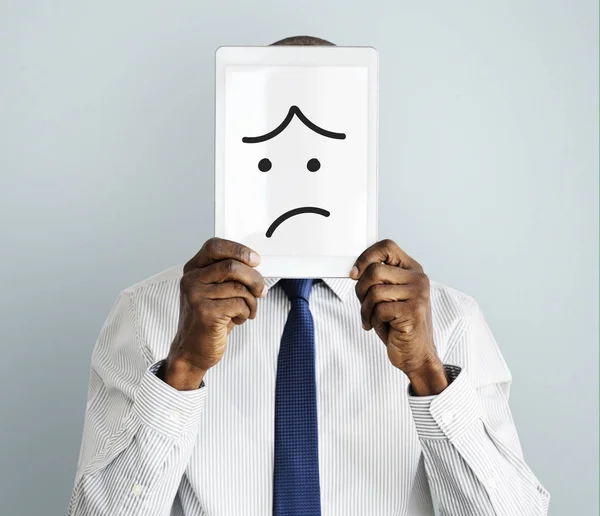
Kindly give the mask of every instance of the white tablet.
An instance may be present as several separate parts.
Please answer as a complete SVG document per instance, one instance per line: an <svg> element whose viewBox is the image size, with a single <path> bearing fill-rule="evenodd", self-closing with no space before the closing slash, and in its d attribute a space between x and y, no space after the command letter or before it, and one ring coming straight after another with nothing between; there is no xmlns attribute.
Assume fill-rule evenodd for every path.
<svg viewBox="0 0 600 516"><path fill-rule="evenodd" d="M257 269L264 277L347 277L356 258L377 239L378 79L378 51L370 47L272 46L268 47L220 47L216 52L215 159L215 236L239 242L257 251L262 257Z"/></svg>

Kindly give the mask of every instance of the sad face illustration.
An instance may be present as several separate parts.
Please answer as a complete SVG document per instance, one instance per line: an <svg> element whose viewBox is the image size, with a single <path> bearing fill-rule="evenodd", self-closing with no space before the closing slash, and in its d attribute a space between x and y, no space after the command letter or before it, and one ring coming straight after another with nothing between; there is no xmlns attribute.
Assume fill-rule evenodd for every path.
<svg viewBox="0 0 600 516"><path fill-rule="evenodd" d="M242 138L242 143L253 144L259 144L273 139L285 130L291 122L295 116L309 129L326 138L330 138L336 140L343 140L347 137L345 133L333 132L320 127L309 119L305 115L297 105L291 106L286 117L278 126L268 133L256 137L246 136ZM298 206L287 211L278 216L269 226L266 231L265 236L269 239L278 227L284 222L292 217L304 214L315 214L327 217L331 215L330 211L322 207L312 206ZM321 163L317 157L311 157L306 164L306 168L309 172L314 173L318 172L321 168ZM272 170L273 164L267 156L259 160L257 165L260 172L266 173Z"/></svg>
<svg viewBox="0 0 600 516"><path fill-rule="evenodd" d="M315 259L319 257L356 257L367 247L368 147L368 72L357 66L227 66L223 77L225 89L216 113L221 113L219 154L217 164L217 192L218 236L242 243L255 250L264 258L263 263L288 257Z"/></svg>

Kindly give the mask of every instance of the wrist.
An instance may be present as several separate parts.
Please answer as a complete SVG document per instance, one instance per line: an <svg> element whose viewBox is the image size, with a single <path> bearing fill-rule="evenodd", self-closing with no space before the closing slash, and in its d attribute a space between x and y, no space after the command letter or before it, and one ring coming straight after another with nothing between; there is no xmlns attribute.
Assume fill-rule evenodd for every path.
<svg viewBox="0 0 600 516"><path fill-rule="evenodd" d="M163 380L172 387L178 390L195 390L199 388L203 380L206 371L195 366L188 361L180 357L168 357L165 361L164 367Z"/></svg>
<svg viewBox="0 0 600 516"><path fill-rule="evenodd" d="M439 394L450 384L443 364L437 357L436 360L428 361L421 367L407 375L409 379L412 389L416 396L426 396Z"/></svg>

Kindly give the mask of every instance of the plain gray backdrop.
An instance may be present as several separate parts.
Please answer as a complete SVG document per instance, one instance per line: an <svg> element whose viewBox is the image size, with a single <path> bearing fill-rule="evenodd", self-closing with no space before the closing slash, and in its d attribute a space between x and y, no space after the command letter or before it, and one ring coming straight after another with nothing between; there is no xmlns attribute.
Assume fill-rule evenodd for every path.
<svg viewBox="0 0 600 516"><path fill-rule="evenodd" d="M80 445L92 348L109 309L123 288L191 257L213 232L213 136L214 50L221 45L262 45L289 35L312 34L342 45L373 45L380 51L380 238L390 237L423 264L430 277L474 296L480 303L514 376L511 404L527 462L551 494L551 515L590 516L598 513L598 6L594 0L429 1L267 0L194 1L108 0L101 2L6 0L0 1L0 309L0 512L8 516L59 515L66 513Z"/></svg>

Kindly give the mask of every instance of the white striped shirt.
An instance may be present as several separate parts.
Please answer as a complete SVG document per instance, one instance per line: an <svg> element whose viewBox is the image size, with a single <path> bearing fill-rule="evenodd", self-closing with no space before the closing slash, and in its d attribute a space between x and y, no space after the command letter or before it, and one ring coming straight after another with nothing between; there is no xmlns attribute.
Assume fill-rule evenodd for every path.
<svg viewBox="0 0 600 516"><path fill-rule="evenodd" d="M354 279L327 278L314 284L309 301L315 328L319 464L322 516L429 516L434 514L432 495L439 500L440 515L546 516L550 496L525 463L507 400L512 377L476 302L467 295L432 281L431 296L435 346L453 382L438 396L410 397L407 377L389 361L385 346L373 330L368 332L361 328L360 303L354 291ZM266 278L269 293L258 301L257 317L233 328L222 360L206 373L202 387L193 391L177 391L154 375L167 354L178 325L180 266L176 266L121 291L101 330L92 355L89 389L82 443L69 510L69 516L266 516L272 514L274 447L274 415L277 354L290 303L275 278Z"/></svg>

